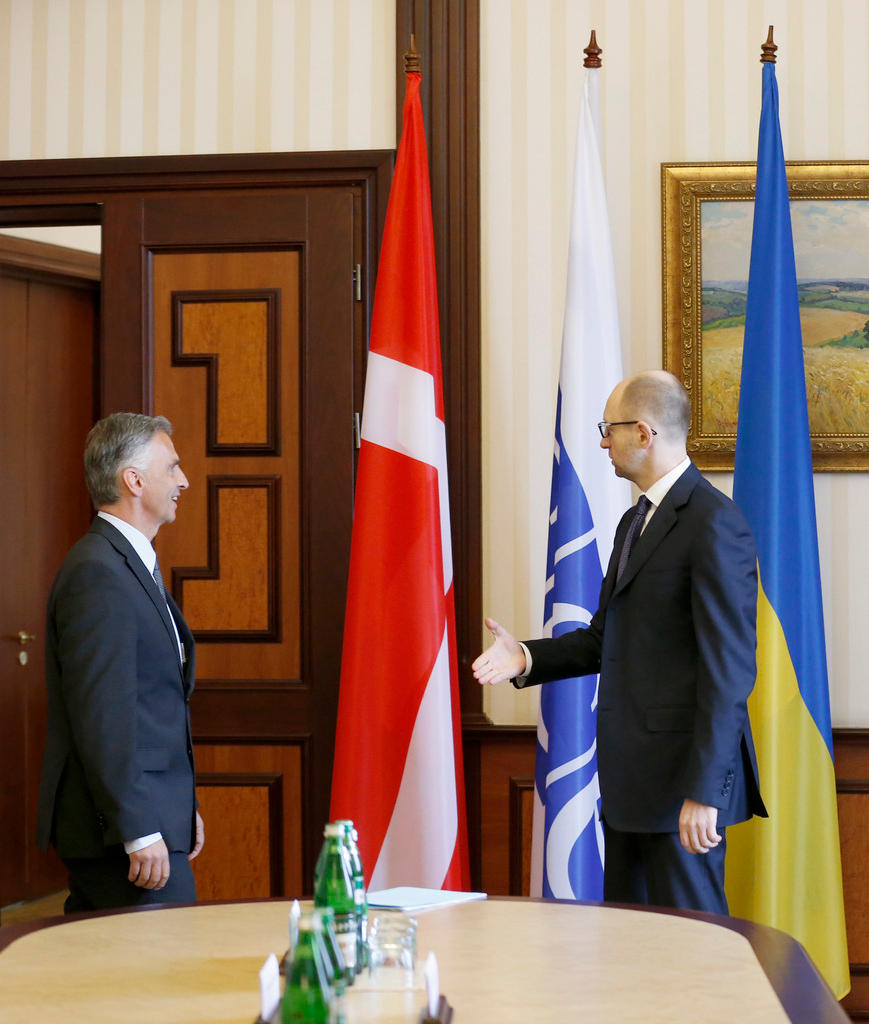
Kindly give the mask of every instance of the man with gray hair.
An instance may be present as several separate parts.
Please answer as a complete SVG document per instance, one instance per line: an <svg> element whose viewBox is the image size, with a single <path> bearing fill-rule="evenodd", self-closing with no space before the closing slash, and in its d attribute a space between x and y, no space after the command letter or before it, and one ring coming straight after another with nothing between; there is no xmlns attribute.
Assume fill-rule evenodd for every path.
<svg viewBox="0 0 869 1024"><path fill-rule="evenodd" d="M43 850L51 842L70 872L66 913L111 907L196 900L190 862L202 848L204 831L195 796L195 778L188 704L194 681L194 639L177 605L165 588L152 542L161 525L174 521L180 494L189 487L171 438L172 426L166 418L117 412L96 423L87 437L84 460L87 486L97 514L88 533L73 546L57 575L48 600L46 668L48 714L36 837Z"/></svg>
<svg viewBox="0 0 869 1024"><path fill-rule="evenodd" d="M598 673L597 750L605 846L604 899L613 902L660 905L727 914L724 886L725 827L766 812L761 797L746 701L755 683L757 581L755 544L738 506L703 478L686 454L691 402L675 376L659 370L640 373L620 383L609 397L598 430L616 474L633 482L641 492L637 505L627 511L617 528L612 556L602 584L598 608L589 625L553 639L518 642L492 618L485 621L495 641L472 665L478 682L491 685L512 678L516 687Z"/></svg>

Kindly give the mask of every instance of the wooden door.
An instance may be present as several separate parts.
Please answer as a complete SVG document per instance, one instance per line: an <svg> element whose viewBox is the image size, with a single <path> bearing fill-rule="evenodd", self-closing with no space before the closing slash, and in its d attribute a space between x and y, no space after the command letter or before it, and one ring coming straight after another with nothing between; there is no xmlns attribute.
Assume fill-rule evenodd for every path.
<svg viewBox="0 0 869 1024"><path fill-rule="evenodd" d="M194 866L200 898L257 897L310 892L312 869L328 808L352 512L355 448L353 431L364 345L364 307L354 282L355 265L363 263L363 234L358 189L348 187L288 189L272 196L210 195L147 199L123 222L140 233L135 264L142 268L141 297L152 409L172 419L177 447L189 482L176 522L159 533L156 544L164 574L197 639L197 682L191 708L206 846ZM112 245L112 213L106 209L106 246Z"/></svg>
<svg viewBox="0 0 869 1024"><path fill-rule="evenodd" d="M0 265L0 492L3 496L3 528L0 534L0 822L0 906L62 889L67 874L53 854L42 855L35 845L35 816L45 728L44 631L46 599L53 577L70 546L86 531L92 514L81 470L84 440L94 418L94 361L99 283Z"/></svg>

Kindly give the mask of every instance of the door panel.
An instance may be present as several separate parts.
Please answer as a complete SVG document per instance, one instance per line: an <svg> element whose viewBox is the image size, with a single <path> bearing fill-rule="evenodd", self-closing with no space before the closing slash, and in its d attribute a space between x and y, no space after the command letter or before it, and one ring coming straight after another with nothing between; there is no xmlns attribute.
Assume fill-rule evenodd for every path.
<svg viewBox="0 0 869 1024"><path fill-rule="evenodd" d="M357 187L334 188L302 187L269 197L202 195L143 200L141 223L142 298L152 376L145 384L155 412L170 417L190 489L182 496L177 521L160 532L156 542L163 571L197 638L197 687L191 705L203 814L214 814L218 827L206 829L208 856L195 865L200 898L307 892L328 808L352 511L355 448L352 431L366 322L354 295L352 272L364 257ZM256 846L256 854L239 858L239 842Z"/></svg>
<svg viewBox="0 0 869 1024"><path fill-rule="evenodd" d="M197 674L201 680L253 678L300 679L299 310L300 260L298 251L159 253L153 256L154 409L172 420L190 489L182 498L178 522L158 536L161 561L172 567L172 590L197 638Z"/></svg>
<svg viewBox="0 0 869 1024"><path fill-rule="evenodd" d="M87 530L91 512L81 471L84 439L93 422L94 360L98 296L97 285L31 276L23 269L5 272L0 267L0 378L4 384L0 409L0 493L5 494L3 539L0 553L0 655L0 906L63 888L66 873L53 854L43 855L35 846L35 814L45 730L44 631L46 601L53 577L71 545ZM16 637L20 630L35 637L23 647ZM26 654L26 665L19 662L20 653Z"/></svg>

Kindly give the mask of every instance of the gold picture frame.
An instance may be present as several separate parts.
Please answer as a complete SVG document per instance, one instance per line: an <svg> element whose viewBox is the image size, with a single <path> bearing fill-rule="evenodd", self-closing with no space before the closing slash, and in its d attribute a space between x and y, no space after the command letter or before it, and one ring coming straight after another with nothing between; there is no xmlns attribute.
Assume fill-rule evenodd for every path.
<svg viewBox="0 0 869 1024"><path fill-rule="evenodd" d="M689 453L701 470L732 470L735 450L744 296L739 288L747 281L755 182L755 163L662 163L663 305L663 363L683 381L692 398L692 421L688 442ZM816 471L864 471L869 469L869 162L788 162L787 167L804 338L813 464Z"/></svg>

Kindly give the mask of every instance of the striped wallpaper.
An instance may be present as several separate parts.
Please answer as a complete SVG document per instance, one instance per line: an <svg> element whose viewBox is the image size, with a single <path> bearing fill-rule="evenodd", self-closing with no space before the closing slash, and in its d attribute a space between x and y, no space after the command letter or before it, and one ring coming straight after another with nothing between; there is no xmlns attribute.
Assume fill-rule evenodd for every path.
<svg viewBox="0 0 869 1024"><path fill-rule="evenodd" d="M661 365L660 162L754 160L760 101L760 46L770 22L776 26L783 135L787 159L869 159L869 3L865 0L558 0L481 0L484 601L487 610L525 636L540 631L552 434L566 255L566 227L582 55L592 26L603 49L602 112L606 174L620 301L624 364L628 370ZM0 0L0 159L392 147L394 143L394 0ZM824 474L816 479L834 723L869 727L869 687L863 685L869 658L869 633L861 622L869 591L869 547L865 540L869 479L863 474ZM503 687L487 692L489 713L498 722L535 722L534 697ZM728 491L730 476L717 474L714 481Z"/></svg>
<svg viewBox="0 0 869 1024"><path fill-rule="evenodd" d="M395 12L392 0L0 0L0 159L129 155L385 148L395 146L394 81Z"/></svg>

